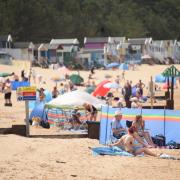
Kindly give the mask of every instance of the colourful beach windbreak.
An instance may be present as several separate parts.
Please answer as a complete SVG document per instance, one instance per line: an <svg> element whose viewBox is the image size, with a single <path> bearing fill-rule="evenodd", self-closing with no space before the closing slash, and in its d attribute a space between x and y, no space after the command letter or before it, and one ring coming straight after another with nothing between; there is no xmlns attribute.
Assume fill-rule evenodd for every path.
<svg viewBox="0 0 180 180"><path fill-rule="evenodd" d="M152 136L154 136L158 134L161 134L166 136L166 142L173 140L179 142L180 142L180 110L176 110L158 109L134 109L122 108L121 110L123 114L122 120L122 124L125 128L126 126L126 121L132 121L134 120L136 115L142 115L143 119L145 122L145 128L149 130ZM107 107L109 106L105 106L103 107L102 108L101 116L100 135L100 143L102 144L106 144L110 142L112 137L112 132L111 127L112 125L112 121L114 117L114 113L117 109L118 108Z"/></svg>

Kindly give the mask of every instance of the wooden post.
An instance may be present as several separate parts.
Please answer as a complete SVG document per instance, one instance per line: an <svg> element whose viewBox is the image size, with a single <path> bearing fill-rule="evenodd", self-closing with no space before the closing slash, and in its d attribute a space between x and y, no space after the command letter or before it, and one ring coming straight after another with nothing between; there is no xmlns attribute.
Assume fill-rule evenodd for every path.
<svg viewBox="0 0 180 180"><path fill-rule="evenodd" d="M152 76L151 76L149 85L150 99L151 105L151 109L153 109L153 104L154 90L154 86L152 78Z"/></svg>
<svg viewBox="0 0 180 180"><path fill-rule="evenodd" d="M25 120L26 128L26 136L29 137L29 101L27 100L25 100L25 108L26 116Z"/></svg>
<svg viewBox="0 0 180 180"><path fill-rule="evenodd" d="M172 77L171 82L171 99L173 102L174 96L174 77Z"/></svg>

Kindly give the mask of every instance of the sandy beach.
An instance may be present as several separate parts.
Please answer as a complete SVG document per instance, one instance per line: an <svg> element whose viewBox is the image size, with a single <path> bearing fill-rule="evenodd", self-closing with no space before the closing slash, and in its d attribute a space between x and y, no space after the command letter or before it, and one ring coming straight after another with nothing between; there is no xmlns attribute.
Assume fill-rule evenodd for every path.
<svg viewBox="0 0 180 180"><path fill-rule="evenodd" d="M29 138L10 134L8 135L0 135L0 179L4 180L31 179L45 180L62 179L88 179L98 180L125 179L134 180L132 179L145 180L143 179L152 180L159 179L176 180L180 179L180 161L176 160L168 160L151 157L128 157L106 156L93 156L90 148L101 146L98 140L83 138L64 139L58 138ZM24 124L25 112L24 102L17 102L15 92L13 92L12 97L13 107L4 107L4 97L2 93L0 95L0 128L8 128L15 124ZM154 76L163 72L169 66L165 65L155 65L151 66L147 65L141 65L134 71L130 70L125 72L125 78L132 81L134 85L140 79L147 85L150 80L150 76ZM35 71L42 75L44 83L36 85L38 88L42 87L52 91L52 89L55 84L51 79L51 77L60 76L60 72L50 69L43 69L36 67ZM19 76L22 69L29 70L29 62L15 61L12 66L0 65L0 72L16 72ZM107 74L111 75L114 78L123 72L120 70L95 70L94 80L97 84L103 80ZM175 109L180 110L180 86L177 82L177 87L175 90ZM156 149L151 149L155 152L162 152L180 157L180 150ZM80 75L86 80L88 76L89 72L85 71L79 71ZM180 65L175 65L179 69L180 71ZM77 73L77 71L73 71L73 73ZM145 88L145 95L147 92Z"/></svg>

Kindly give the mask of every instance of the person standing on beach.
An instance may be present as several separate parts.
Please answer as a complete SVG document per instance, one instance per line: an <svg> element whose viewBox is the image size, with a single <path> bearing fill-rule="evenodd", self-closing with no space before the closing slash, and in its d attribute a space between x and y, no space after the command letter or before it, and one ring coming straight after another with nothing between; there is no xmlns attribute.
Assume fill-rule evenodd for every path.
<svg viewBox="0 0 180 180"><path fill-rule="evenodd" d="M11 87L11 83L9 79L8 78L4 84L3 91L4 92L5 106L12 106L11 97L12 88Z"/></svg>
<svg viewBox="0 0 180 180"><path fill-rule="evenodd" d="M130 98L132 94L132 88L128 80L125 84L124 88L122 89L122 93L124 97L124 99L126 103L126 107L131 108L131 103Z"/></svg>
<svg viewBox="0 0 180 180"><path fill-rule="evenodd" d="M56 86L55 86L52 91L52 97L55 98L60 94Z"/></svg>
<svg viewBox="0 0 180 180"><path fill-rule="evenodd" d="M31 69L33 70L31 71L34 83L36 84L36 74L37 76L35 69Z"/></svg>
<svg viewBox="0 0 180 180"><path fill-rule="evenodd" d="M86 112L88 116L90 121L96 121L97 115L97 110L93 105L86 103L84 103L83 106L85 108L85 112Z"/></svg>

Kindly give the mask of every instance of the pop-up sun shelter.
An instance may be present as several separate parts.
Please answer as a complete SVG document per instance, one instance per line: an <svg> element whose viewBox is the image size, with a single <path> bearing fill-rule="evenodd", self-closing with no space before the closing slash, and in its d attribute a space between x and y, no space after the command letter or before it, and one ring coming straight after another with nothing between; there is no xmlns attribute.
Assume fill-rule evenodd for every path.
<svg viewBox="0 0 180 180"><path fill-rule="evenodd" d="M85 103L87 103L91 104L97 108L101 108L102 105L105 105L105 102L102 101L91 95L86 92L78 90L70 92L64 94L60 96L59 96L46 104L46 108L56 108L67 109L71 109L75 106L81 106Z"/></svg>
<svg viewBox="0 0 180 180"><path fill-rule="evenodd" d="M98 109L100 109L102 105L105 105L105 102L102 101L84 91L77 90L75 91L69 92L59 96L48 103L46 103L45 108L47 109L48 121L51 125L58 123L58 124L62 124L62 123L67 125L68 123L68 119L70 118L70 114L75 107L76 106L78 106L81 110L83 109L82 106L84 103L88 103L93 105L94 106ZM84 122L85 121L87 120L85 116L83 115L81 115L81 119L82 117ZM83 114L84 110L82 113ZM64 129L64 126L63 127Z"/></svg>

